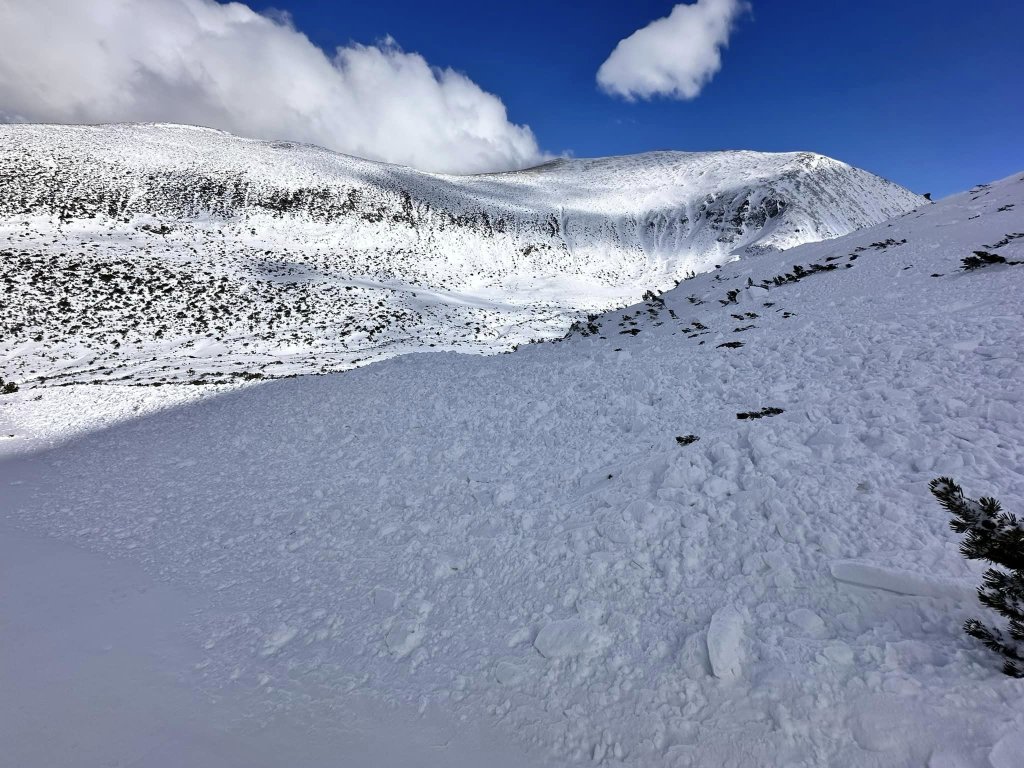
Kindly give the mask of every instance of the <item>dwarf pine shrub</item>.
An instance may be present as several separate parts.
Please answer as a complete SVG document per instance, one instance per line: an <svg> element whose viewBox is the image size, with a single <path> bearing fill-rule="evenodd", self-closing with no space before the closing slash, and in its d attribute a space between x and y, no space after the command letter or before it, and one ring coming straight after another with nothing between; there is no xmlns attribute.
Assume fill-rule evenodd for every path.
<svg viewBox="0 0 1024 768"><path fill-rule="evenodd" d="M1008 262L1005 257L985 251L974 251L972 256L969 256L962 259L962 268L966 271L970 271L995 264L1004 264Z"/></svg>
<svg viewBox="0 0 1024 768"><path fill-rule="evenodd" d="M954 516L949 526L964 537L959 550L967 559L985 561L993 565L985 573L978 593L979 601L1008 620L1006 629L987 626L977 619L969 619L963 627L967 633L1004 658L1003 672L1013 677L1024 678L1024 524L1012 514L1004 512L996 499L987 496L976 500L965 498L961 488L951 478L941 477L931 481L930 490L942 506Z"/></svg>

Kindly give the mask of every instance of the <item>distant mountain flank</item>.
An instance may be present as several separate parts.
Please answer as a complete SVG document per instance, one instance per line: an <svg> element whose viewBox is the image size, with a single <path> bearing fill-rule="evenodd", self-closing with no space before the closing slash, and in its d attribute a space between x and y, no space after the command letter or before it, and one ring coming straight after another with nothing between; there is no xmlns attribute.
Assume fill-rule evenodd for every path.
<svg viewBox="0 0 1024 768"><path fill-rule="evenodd" d="M7 298L0 310L0 376L20 380L159 382L175 380L217 381L240 376L271 376L342 369L420 347L495 352L529 340L559 336L582 314L621 305L736 257L836 237L912 210L925 199L865 171L814 153L664 152L598 159L563 159L524 171L463 177L436 175L355 158L296 143L247 140L209 129L150 124L97 126L0 125L0 276Z"/></svg>

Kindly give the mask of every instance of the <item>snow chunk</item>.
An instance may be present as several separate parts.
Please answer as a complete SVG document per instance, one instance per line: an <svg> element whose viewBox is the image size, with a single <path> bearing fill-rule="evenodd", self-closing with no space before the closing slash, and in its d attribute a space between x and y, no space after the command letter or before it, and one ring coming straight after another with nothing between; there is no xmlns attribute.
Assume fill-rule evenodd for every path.
<svg viewBox="0 0 1024 768"><path fill-rule="evenodd" d="M734 679L740 675L742 670L742 643L744 635L744 618L734 606L726 606L717 610L711 618L707 636L708 653L713 673L716 677L723 679Z"/></svg>
<svg viewBox="0 0 1024 768"><path fill-rule="evenodd" d="M525 671L520 665L506 661L500 661L495 668L495 676L498 682L507 686L513 686L518 684L523 680Z"/></svg>
<svg viewBox="0 0 1024 768"><path fill-rule="evenodd" d="M847 644L841 641L835 641L824 648L822 652L823 656L831 663L835 665L845 666L853 663L854 659L853 649Z"/></svg>
<svg viewBox="0 0 1024 768"><path fill-rule="evenodd" d="M821 637L825 632L825 624L818 614L811 610L806 608L799 608L789 613L787 617L790 623L803 630L806 634L817 637Z"/></svg>
<svg viewBox="0 0 1024 768"><path fill-rule="evenodd" d="M423 630L419 623L414 621L402 621L393 626L386 636L385 640L390 651L400 658L405 657L417 647L423 638Z"/></svg>
<svg viewBox="0 0 1024 768"><path fill-rule="evenodd" d="M911 669L923 666L941 663L939 656L932 647L922 642L913 640L904 640L895 642L886 642L885 647L885 665L892 669Z"/></svg>
<svg viewBox="0 0 1024 768"><path fill-rule="evenodd" d="M266 638L263 648L260 653L262 657L268 657L277 653L297 636L298 632L297 628L288 626L283 624Z"/></svg>
<svg viewBox="0 0 1024 768"><path fill-rule="evenodd" d="M752 286L740 291L736 300L738 304L750 303L756 301L761 301L768 296L768 290L759 286Z"/></svg>
<svg viewBox="0 0 1024 768"><path fill-rule="evenodd" d="M831 574L836 580L860 586L888 591L900 594L941 598L962 598L967 595L974 595L974 590L949 580L943 580L904 570L851 560L834 561L830 566Z"/></svg>
<svg viewBox="0 0 1024 768"><path fill-rule="evenodd" d="M1018 733L1010 733L999 740L990 751L988 758L993 768L1019 768L1021 761L1021 757L1024 753L1024 734Z"/></svg>
<svg viewBox="0 0 1024 768"><path fill-rule="evenodd" d="M535 648L546 658L559 658L595 652L603 643L603 636L599 629L588 622L578 618L551 621L542 628L534 642Z"/></svg>

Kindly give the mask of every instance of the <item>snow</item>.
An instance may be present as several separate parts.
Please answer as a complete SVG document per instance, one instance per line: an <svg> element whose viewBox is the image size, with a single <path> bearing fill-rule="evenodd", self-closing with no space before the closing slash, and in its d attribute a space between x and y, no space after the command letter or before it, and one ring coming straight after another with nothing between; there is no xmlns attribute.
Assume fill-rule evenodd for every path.
<svg viewBox="0 0 1024 768"><path fill-rule="evenodd" d="M926 574L920 574L896 568L878 566L870 563L845 560L832 562L830 569L834 578L841 582L893 592L898 594L934 597L969 595L975 590L969 583L962 584L955 581L936 579Z"/></svg>
<svg viewBox="0 0 1024 768"><path fill-rule="evenodd" d="M825 635L826 631L826 627L824 622L820 616L812 610L805 608L798 608L787 615L788 621L800 629L805 633L814 637L821 637Z"/></svg>
<svg viewBox="0 0 1024 768"><path fill-rule="evenodd" d="M600 647L602 638L599 629L578 617L549 622L542 627L534 642L534 646L542 656L549 659L567 657L593 652Z"/></svg>
<svg viewBox="0 0 1024 768"><path fill-rule="evenodd" d="M490 357L442 352L406 355L346 372L224 387L34 386L0 399L0 432L17 436L0 444L0 514L4 612L33 636L0 627L4 681L0 742L24 764L66 764L89 707L101 714L93 762L139 759L166 744L211 744L243 765L248 752L270 759L292 742L298 762L404 763L633 766L1011 766L1020 750L1024 685L999 673L999 660L960 630L965 618L986 615L971 592L981 575L957 551L957 538L926 489L933 476L951 473L971 496L992 494L1011 510L1024 509L1024 267L1001 265L961 272L960 259L983 247L1021 260L1024 231L1024 176L1018 175L834 240L745 256L685 281L659 298L596 317L597 332ZM123 644L83 625L101 585L113 583L131 598L100 625L125 628ZM111 688L75 648L107 647L108 668L139 672ZM63 717L66 690L46 676L73 672L74 711ZM776 285L798 265L838 265ZM55 557L16 556L29 536ZM783 411L751 420L736 416L771 408ZM61 582L69 598L46 606Z"/></svg>
<svg viewBox="0 0 1024 768"><path fill-rule="evenodd" d="M1021 757L1024 753L1024 736L1018 733L1005 736L994 746L989 756L989 761L993 768L1012 768L1020 763Z"/></svg>
<svg viewBox="0 0 1024 768"><path fill-rule="evenodd" d="M3 765L77 768L87 765L143 765L155 768L279 768L283 765L337 766L340 756L345 764L391 768L495 765L506 768L543 765L512 744L504 734L477 720L457 721L434 707L423 711L382 706L354 693L344 706L327 712L306 710L306 720L257 701L268 689L223 688L203 693L192 686L195 671L203 666L203 647L190 632L198 616L214 621L220 608L207 597L155 581L134 564L99 556L51 539L29 535L0 523L0 682L0 737Z"/></svg>
<svg viewBox="0 0 1024 768"><path fill-rule="evenodd" d="M812 153L664 152L627 157L559 161L523 172L463 177L439 176L343 156L314 147L241 139L224 133L166 125L60 126L0 125L0 175L6 183L0 200L0 279L11 299L0 305L0 376L29 385L37 383L233 383L257 375L268 378L343 370L408 352L429 349L484 353L506 351L531 340L559 338L583 315L637 301L648 289L667 288L690 272L707 270L740 254L835 237L919 206L924 198L866 172Z"/></svg>
<svg viewBox="0 0 1024 768"><path fill-rule="evenodd" d="M716 610L711 619L707 635L708 654L712 672L716 677L727 680L739 677L742 671L742 643L744 636L744 617L735 606L726 606Z"/></svg>

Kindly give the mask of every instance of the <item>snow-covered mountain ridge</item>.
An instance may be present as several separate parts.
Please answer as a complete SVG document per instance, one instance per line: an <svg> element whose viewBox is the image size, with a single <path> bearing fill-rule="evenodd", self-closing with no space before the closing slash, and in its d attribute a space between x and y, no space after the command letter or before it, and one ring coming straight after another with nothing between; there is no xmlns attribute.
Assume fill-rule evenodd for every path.
<svg viewBox="0 0 1024 768"><path fill-rule="evenodd" d="M246 140L212 130L168 125L59 126L0 125L0 278L9 297L0 310L5 374L11 379L52 378L62 381L221 379L233 375L271 375L332 370L422 347L498 352L530 339L558 337L579 314L619 305L732 258L839 236L916 208L924 199L864 171L813 153L669 152L593 160L560 160L523 172L467 177L439 176L344 156L300 144Z"/></svg>

